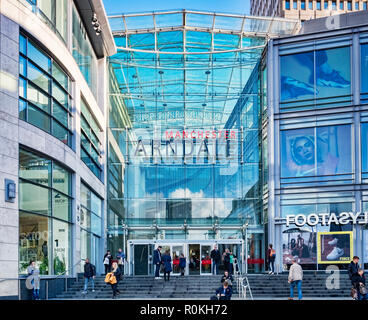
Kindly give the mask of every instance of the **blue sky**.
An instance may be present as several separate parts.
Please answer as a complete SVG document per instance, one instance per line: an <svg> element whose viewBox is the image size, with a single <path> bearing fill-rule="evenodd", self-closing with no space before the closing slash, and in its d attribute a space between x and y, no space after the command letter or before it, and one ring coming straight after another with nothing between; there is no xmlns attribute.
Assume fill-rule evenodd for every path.
<svg viewBox="0 0 368 320"><path fill-rule="evenodd" d="M131 13L151 11L175 9L191 9L226 13L249 14L249 0L103 0L106 11L108 15L112 14Z"/></svg>

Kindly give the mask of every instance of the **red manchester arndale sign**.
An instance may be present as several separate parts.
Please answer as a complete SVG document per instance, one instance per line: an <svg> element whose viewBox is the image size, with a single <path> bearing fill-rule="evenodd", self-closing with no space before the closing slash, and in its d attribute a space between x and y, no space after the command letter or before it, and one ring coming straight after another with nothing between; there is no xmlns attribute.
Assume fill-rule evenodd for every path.
<svg viewBox="0 0 368 320"><path fill-rule="evenodd" d="M222 139L236 139L236 131L234 130L176 130L178 131L170 130L166 130L166 139Z"/></svg>

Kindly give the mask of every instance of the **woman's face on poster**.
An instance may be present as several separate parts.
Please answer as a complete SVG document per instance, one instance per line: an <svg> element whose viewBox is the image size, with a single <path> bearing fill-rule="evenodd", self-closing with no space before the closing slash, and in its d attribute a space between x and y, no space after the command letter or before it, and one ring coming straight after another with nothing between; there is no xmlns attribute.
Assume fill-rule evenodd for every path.
<svg viewBox="0 0 368 320"><path fill-rule="evenodd" d="M296 139L294 146L294 152L300 163L301 164L313 164L314 162L314 146L312 142L308 139L304 137L303 137Z"/></svg>

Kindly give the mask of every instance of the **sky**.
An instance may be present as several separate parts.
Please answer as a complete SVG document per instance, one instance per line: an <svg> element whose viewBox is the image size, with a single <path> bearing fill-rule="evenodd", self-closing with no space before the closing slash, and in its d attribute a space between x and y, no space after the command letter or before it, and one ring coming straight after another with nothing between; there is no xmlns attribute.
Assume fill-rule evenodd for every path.
<svg viewBox="0 0 368 320"><path fill-rule="evenodd" d="M249 14L249 4L250 0L103 0L106 11L108 15L114 14L131 13L176 9L188 9L199 10L223 13Z"/></svg>

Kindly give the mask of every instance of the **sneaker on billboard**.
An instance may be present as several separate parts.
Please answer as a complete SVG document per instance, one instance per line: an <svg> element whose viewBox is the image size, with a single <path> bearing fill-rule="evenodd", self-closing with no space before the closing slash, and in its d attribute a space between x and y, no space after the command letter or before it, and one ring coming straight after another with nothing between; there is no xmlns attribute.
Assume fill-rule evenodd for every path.
<svg viewBox="0 0 368 320"><path fill-rule="evenodd" d="M338 241L338 240L339 239L335 238L327 243L330 245L336 245Z"/></svg>
<svg viewBox="0 0 368 320"><path fill-rule="evenodd" d="M327 255L326 259L331 261L336 260L340 257L343 256L344 252L344 250L336 247Z"/></svg>
<svg viewBox="0 0 368 320"><path fill-rule="evenodd" d="M330 73L326 73L320 69L318 70L317 71L317 85L319 86L326 87L345 88L349 86L350 85L350 81L348 81L344 78L341 75L338 71L334 70Z"/></svg>
<svg viewBox="0 0 368 320"><path fill-rule="evenodd" d="M290 77L284 76L281 77L282 87L282 95L284 99L291 99L296 98L303 95L313 95L314 93L314 86L313 86L309 84Z"/></svg>

